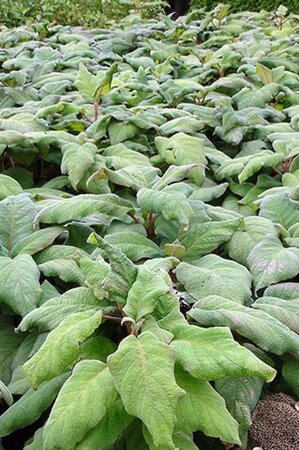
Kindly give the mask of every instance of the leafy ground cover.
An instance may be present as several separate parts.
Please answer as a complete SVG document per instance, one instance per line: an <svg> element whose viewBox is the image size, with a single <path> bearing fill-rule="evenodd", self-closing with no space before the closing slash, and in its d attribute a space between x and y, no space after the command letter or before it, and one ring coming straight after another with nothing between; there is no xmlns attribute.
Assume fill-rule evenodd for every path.
<svg viewBox="0 0 299 450"><path fill-rule="evenodd" d="M153 1L139 0L76 0L76 2L69 0L17 0L2 0L0 4L0 24L9 27L24 25L24 23L30 24L36 22L41 22L64 25L91 27L109 27L111 23L124 18L131 10L139 11L144 18L155 17L164 10L167 3L162 0Z"/></svg>
<svg viewBox="0 0 299 450"><path fill-rule="evenodd" d="M273 19L269 13L244 13L227 15L227 7L219 7L207 14L194 13L173 23L167 16L143 23L137 15L127 18L117 29L85 31L78 28L39 25L0 32L0 145L1 163L0 186L0 279L1 283L0 376L1 405L0 432L3 448L34 450L96 450L116 448L125 450L218 449L231 446L246 449L251 412L265 392L284 392L298 398L299 350L299 225L298 191L299 175L299 68L298 19L281 8Z"/></svg>

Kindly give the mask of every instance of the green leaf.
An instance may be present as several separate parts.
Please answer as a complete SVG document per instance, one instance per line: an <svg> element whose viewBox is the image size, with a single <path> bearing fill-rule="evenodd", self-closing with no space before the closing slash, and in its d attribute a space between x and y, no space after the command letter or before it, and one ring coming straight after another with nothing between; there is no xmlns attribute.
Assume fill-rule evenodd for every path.
<svg viewBox="0 0 299 450"><path fill-rule="evenodd" d="M180 133L193 134L197 132L202 130L205 126L203 122L192 117L180 117L171 120L167 122L160 127L161 132L165 135L170 135L176 133Z"/></svg>
<svg viewBox="0 0 299 450"><path fill-rule="evenodd" d="M237 157L229 161L224 161L221 165L216 171L216 177L219 181L225 178L230 179L233 175L238 175L238 179L240 183L244 182L253 175L257 172L264 167L274 167L283 159L283 155L264 150L259 153L260 154L240 157Z"/></svg>
<svg viewBox="0 0 299 450"><path fill-rule="evenodd" d="M200 324L204 326L227 326L241 335L249 339L261 348L274 354L281 355L288 352L299 352L299 337L280 321L263 311L243 306L224 298L217 296L210 296L195 303L192 310L187 313Z"/></svg>
<svg viewBox="0 0 299 450"><path fill-rule="evenodd" d="M223 183L216 185L218 184L212 183L207 177L203 186L193 191L193 192L189 198L191 199L189 200L200 200L207 203L208 202L212 201L213 199L221 197L225 192L228 186L228 183Z"/></svg>
<svg viewBox="0 0 299 450"><path fill-rule="evenodd" d="M255 290L257 291L272 284L293 278L299 273L299 249L294 247L285 248L277 237L272 235L267 235L264 239L255 246L248 256L247 260L249 267L254 279Z"/></svg>
<svg viewBox="0 0 299 450"><path fill-rule="evenodd" d="M44 450L74 448L76 444L82 440L87 433L97 425L103 418L116 399L117 393L113 385L113 381L112 376L107 365L101 362L93 360L86 360L78 363L74 369L72 374L63 386L55 402L44 430L43 434L44 444Z"/></svg>
<svg viewBox="0 0 299 450"><path fill-rule="evenodd" d="M78 195L72 198L55 200L52 201L40 211L36 217L35 221L50 224L60 224L74 220L79 220L94 214L104 214L117 217L127 214L132 208L128 202L113 194L106 194L100 195L87 194L83 195Z"/></svg>
<svg viewBox="0 0 299 450"><path fill-rule="evenodd" d="M198 450L198 447L194 444L193 439L192 433L186 434L181 431L180 431L173 433L173 439L175 446L176 449L185 450ZM152 437L144 425L143 427L143 434L145 438L150 450L167 450L171 447L167 446L156 446L153 441Z"/></svg>
<svg viewBox="0 0 299 450"><path fill-rule="evenodd" d="M261 242L265 237L268 234L276 235L276 229L271 221L262 217L250 216L244 218L244 226L242 230L235 231L230 240L225 247L228 252L230 257L234 260L243 265L247 266L247 259L251 251L255 247L257 243Z"/></svg>
<svg viewBox="0 0 299 450"><path fill-rule="evenodd" d="M274 297L281 298L287 300L298 299L299 297L299 284L294 282L285 282L287 283L283 283L270 286L265 290L264 295L270 297Z"/></svg>
<svg viewBox="0 0 299 450"><path fill-rule="evenodd" d="M252 306L252 307L262 311L264 311L281 322L296 333L299 334L299 299L295 300L286 300L278 298L272 297L268 297L264 296L256 300Z"/></svg>
<svg viewBox="0 0 299 450"><path fill-rule="evenodd" d="M72 260L62 259L54 259L47 262L37 265L42 274L47 277L55 277L59 278L63 281L78 284L84 284L85 279L86 279L85 275L76 263L76 262Z"/></svg>
<svg viewBox="0 0 299 450"><path fill-rule="evenodd" d="M107 147L103 154L106 160L107 166L116 170L137 166L144 171L149 168L153 169L147 156L143 155L143 154L133 150L128 147L122 143L121 143Z"/></svg>
<svg viewBox="0 0 299 450"><path fill-rule="evenodd" d="M286 355L283 360L282 374L284 379L291 388L298 399L299 396L299 360L294 358L290 355Z"/></svg>
<svg viewBox="0 0 299 450"><path fill-rule="evenodd" d="M165 295L170 292L170 287L162 276L158 273L153 272L141 265L138 269L137 278L128 293L127 301L124 310L127 316L131 317L137 322L145 316L153 312L157 303L162 302L163 303Z"/></svg>
<svg viewBox="0 0 299 450"><path fill-rule="evenodd" d="M98 450L108 450L115 444L129 425L133 418L127 414L120 400L118 400L111 406L104 417L97 426L88 432L80 443L75 448L75 450L90 450L94 448Z"/></svg>
<svg viewBox="0 0 299 450"><path fill-rule="evenodd" d="M63 156L61 164L61 174L68 174L71 183L74 189L76 189L79 183L83 177L86 171L91 167L95 160L95 156L97 151L97 147L93 144L87 143L80 145L74 143L66 144L62 147L62 152Z"/></svg>
<svg viewBox="0 0 299 450"><path fill-rule="evenodd" d="M111 143L111 145L113 145L121 143L137 135L138 135L139 131L138 127L131 123L117 122L112 122L108 127L108 132Z"/></svg>
<svg viewBox="0 0 299 450"><path fill-rule="evenodd" d="M161 191L155 191L151 189L147 189L143 188L138 192L137 197L137 202L140 207L145 211L152 213L158 213L162 215L167 221L176 220L182 225L184 230L187 230L189 225L189 220L193 211L187 202L184 195L179 193L171 194Z"/></svg>
<svg viewBox="0 0 299 450"><path fill-rule="evenodd" d="M184 288L191 297L196 300L212 295L219 295L239 303L247 303L251 298L251 276L246 268L234 262L219 257L219 256L211 254L202 258L194 265L186 263L180 263L175 271L178 281L183 284Z"/></svg>
<svg viewBox="0 0 299 450"><path fill-rule="evenodd" d="M200 186L203 184L205 173L204 167L206 163L204 148L204 143L202 139L182 133L178 133L170 138L158 137L155 138L155 144L160 155L168 164L172 164L180 166L191 164L199 164L201 167L196 167L190 171L188 175L190 179ZM188 122L189 118L183 120Z"/></svg>
<svg viewBox="0 0 299 450"><path fill-rule="evenodd" d="M54 242L56 238L62 235L66 230L62 227L52 227L36 231L20 240L12 249L12 256L16 256L18 254L27 254L32 255L44 249L49 246Z"/></svg>
<svg viewBox="0 0 299 450"><path fill-rule="evenodd" d="M109 300L116 302L122 305L125 304L128 292L132 285L135 281L137 276L137 269L134 265L131 260L129 260L121 250L110 244L99 236L93 233L89 238L89 243L96 245L100 248L103 249L109 261L112 270L111 271L104 280L102 284L103 289L107 292Z"/></svg>
<svg viewBox="0 0 299 450"><path fill-rule="evenodd" d="M9 407L10 406L13 404L14 400L11 392L7 386L0 380L0 399L3 399L6 403Z"/></svg>
<svg viewBox="0 0 299 450"><path fill-rule="evenodd" d="M9 176L2 174L0 174L0 200L2 200L11 195L15 195L20 194L23 190L20 184L13 178Z"/></svg>
<svg viewBox="0 0 299 450"><path fill-rule="evenodd" d="M35 309L25 316L17 328L18 331L26 331L34 327L38 327L39 331L43 332L45 331L52 330L58 326L65 318L72 314L86 311L90 311L91 314L102 307L101 303L99 299L95 297L91 288L79 287L78 288L70 289L60 296L56 297L50 299L38 308Z"/></svg>
<svg viewBox="0 0 299 450"><path fill-rule="evenodd" d="M11 371L12 373L11 365L16 353L24 338L22 335L15 333L14 324L10 320L5 318L5 316L1 315L0 320L0 379L6 384L8 384L11 378Z"/></svg>
<svg viewBox="0 0 299 450"><path fill-rule="evenodd" d="M24 366L25 373L34 388L38 387L43 382L49 380L66 371L71 367L80 354L80 344L91 335L100 324L102 319L102 314L98 312L92 315L88 312L82 312L73 314L62 321L54 330L49 333L45 342L38 351Z"/></svg>
<svg viewBox="0 0 299 450"><path fill-rule="evenodd" d="M35 433L32 442L30 439L30 443L26 444L24 448L24 450L39 450L42 448L43 444L43 428L39 428Z"/></svg>
<svg viewBox="0 0 299 450"><path fill-rule="evenodd" d="M98 101L105 93L109 92L112 80L113 75L117 69L117 63L113 63L107 71L100 71L96 76L90 73L82 63L80 65L75 85L85 99L89 101Z"/></svg>
<svg viewBox="0 0 299 450"><path fill-rule="evenodd" d="M128 258L135 262L141 259L148 258L153 258L161 256L162 253L158 246L152 241L144 236L136 232L130 231L124 231L122 232L117 232L106 236L106 241L120 249Z"/></svg>
<svg viewBox="0 0 299 450"><path fill-rule="evenodd" d="M251 413L256 406L261 394L264 382L263 380L255 377L240 378L232 377L226 377L215 382L215 388L225 400L226 405L229 411L239 424L239 433L242 444L242 448L247 448L247 434L252 422L251 417ZM248 348L257 351L254 347L248 345ZM258 350L257 357L262 352Z"/></svg>
<svg viewBox="0 0 299 450"><path fill-rule="evenodd" d="M54 244L35 255L34 258L37 264L42 264L49 261L57 259L68 260L75 260L73 261L79 260L82 255L86 254L80 248L70 245L56 245Z"/></svg>
<svg viewBox="0 0 299 450"><path fill-rule="evenodd" d="M273 78L272 70L269 69L263 65L259 63L256 66L256 72L257 74L261 79L265 85L268 84L272 83L274 81Z"/></svg>
<svg viewBox="0 0 299 450"><path fill-rule="evenodd" d="M212 252L222 244L230 240L233 234L242 223L242 219L234 219L229 221L207 222L193 225L187 233L181 237L180 242L186 249L185 255L183 256L183 260L188 261L192 261L200 259L203 256Z"/></svg>
<svg viewBox="0 0 299 450"><path fill-rule="evenodd" d="M29 390L0 417L0 436L6 436L19 429L24 428L36 421L40 416L51 404L62 386L70 374L63 374L44 384L36 390L32 389Z"/></svg>
<svg viewBox="0 0 299 450"><path fill-rule="evenodd" d="M28 255L19 255L13 259L6 257L0 257L0 277L1 287L0 300L11 307L14 312L19 315L24 316L29 312L36 307L41 294L41 290L39 282L39 271L32 257Z"/></svg>
<svg viewBox="0 0 299 450"><path fill-rule="evenodd" d="M137 337L130 336L122 341L117 351L107 359L116 387L119 392L127 413L141 419L148 429L156 446L164 446L170 449L175 449L172 438L175 421L175 411L179 398L185 393L176 385L174 374L174 355L169 347L161 342L152 333L146 332Z"/></svg>
<svg viewBox="0 0 299 450"><path fill-rule="evenodd" d="M192 325L177 325L172 331L175 337L169 346L175 350L177 362L192 376L202 381L210 381L229 376L254 376L266 379L268 382L272 381L276 373L272 368L265 364L244 347L235 342L229 329L222 327L218 327L207 329L200 328Z"/></svg>
<svg viewBox="0 0 299 450"><path fill-rule="evenodd" d="M153 316L149 315L148 315L143 325L142 326L142 331L144 332L148 331L155 335L159 340L167 344L170 343L174 336L173 334L165 329L161 328Z"/></svg>
<svg viewBox="0 0 299 450"><path fill-rule="evenodd" d="M10 197L0 202L0 220L1 224L0 231L0 242L8 251L10 253L15 245L24 238L32 233L33 229L33 221L36 215L37 211L28 194L21 194L16 196Z"/></svg>
<svg viewBox="0 0 299 450"><path fill-rule="evenodd" d="M268 195L262 199L260 206L260 216L271 220L273 223L282 225L287 231L292 225L298 224L299 219L299 210L298 203L292 201L287 193L277 193L273 195Z"/></svg>
<svg viewBox="0 0 299 450"><path fill-rule="evenodd" d="M154 183L152 187L156 190L162 190L167 187L169 186L169 189L173 188L172 187L176 188L176 185L173 185L173 183L179 182L185 179L188 174L189 174L192 169L200 167L200 164L191 164L187 165L181 166L176 166L172 165L168 168L161 178Z"/></svg>
<svg viewBox="0 0 299 450"><path fill-rule="evenodd" d="M85 99L92 102L94 99L95 93L98 85L98 81L96 76L89 72L87 68L82 64L80 64L80 65L76 81L75 80L75 85Z"/></svg>
<svg viewBox="0 0 299 450"><path fill-rule="evenodd" d="M102 361L102 362L106 362L108 356L113 353L117 350L117 345L109 339L101 335L97 335L86 340L81 346L80 353L80 357L83 359L94 359Z"/></svg>
<svg viewBox="0 0 299 450"><path fill-rule="evenodd" d="M202 431L208 436L220 438L224 442L239 444L238 424L229 413L226 408L224 399L216 392L208 382L197 380L178 367L175 374L178 385L187 393L179 402L177 409L177 421L181 430L187 432Z"/></svg>

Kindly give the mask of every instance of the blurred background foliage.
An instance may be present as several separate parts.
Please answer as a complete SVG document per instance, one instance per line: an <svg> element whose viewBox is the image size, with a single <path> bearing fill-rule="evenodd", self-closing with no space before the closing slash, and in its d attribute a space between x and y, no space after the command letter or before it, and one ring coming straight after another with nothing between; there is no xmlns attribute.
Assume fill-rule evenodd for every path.
<svg viewBox="0 0 299 450"><path fill-rule="evenodd" d="M35 22L47 22L53 24L57 23L63 25L91 27L106 27L122 19L131 12L138 11L146 19L157 17L164 9L168 2L164 0L64 0L0 0L0 26L14 27ZM256 11L264 9L267 10L275 10L282 4L287 7L290 12L299 13L299 0L228 0L226 3L230 4L230 11L240 11L249 10ZM212 9L219 3L219 0L191 0L191 9L201 8Z"/></svg>

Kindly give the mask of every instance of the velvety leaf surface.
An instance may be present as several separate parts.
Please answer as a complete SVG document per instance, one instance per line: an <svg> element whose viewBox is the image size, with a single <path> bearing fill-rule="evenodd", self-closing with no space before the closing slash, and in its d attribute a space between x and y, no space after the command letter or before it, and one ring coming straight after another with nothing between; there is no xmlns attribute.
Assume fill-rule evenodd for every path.
<svg viewBox="0 0 299 450"><path fill-rule="evenodd" d="M72 374L63 386L55 402L43 433L44 444L44 448L50 450L54 448L61 449L70 448L74 448L77 443L81 441L87 432L95 427L103 418L117 397L117 393L114 387L112 376L107 365L99 361L93 360L86 360L78 363L74 369Z"/></svg>
<svg viewBox="0 0 299 450"><path fill-rule="evenodd" d="M192 376L202 381L209 381L218 379L228 375L235 376L256 376L272 381L275 376L275 371L257 358L248 350L237 343L233 338L228 328L220 327L205 329L194 326L182 325L177 325L173 331L174 338L170 345L175 351L177 360L184 369Z"/></svg>
<svg viewBox="0 0 299 450"><path fill-rule="evenodd" d="M175 421L175 411L179 398L184 395L184 391L177 386L173 373L174 363L174 355L170 348L161 342L151 333L145 332L139 337L130 336L123 340L116 353L109 357L108 362L116 387L120 394L126 410L129 414L140 418L147 427L152 437L155 445L171 449L175 449L172 437Z"/></svg>
<svg viewBox="0 0 299 450"><path fill-rule="evenodd" d="M91 314L87 312L82 312L71 315L65 319L48 335L46 340L39 350L24 366L25 373L34 388L38 387L43 381L49 380L58 375L65 372L72 365L79 355L80 351L80 344L93 333L96 328L100 325L103 315L99 312L95 314Z"/></svg>

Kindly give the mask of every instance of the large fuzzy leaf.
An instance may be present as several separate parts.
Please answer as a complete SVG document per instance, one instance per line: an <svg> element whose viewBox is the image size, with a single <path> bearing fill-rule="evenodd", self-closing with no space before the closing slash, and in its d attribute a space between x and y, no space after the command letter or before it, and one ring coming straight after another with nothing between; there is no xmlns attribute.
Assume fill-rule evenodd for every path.
<svg viewBox="0 0 299 450"><path fill-rule="evenodd" d="M247 269L235 262L223 259L215 255L207 255L196 262L196 266L186 263L180 263L176 269L176 276L187 292L193 300L200 299L210 295L219 295L239 303L243 303L249 300L251 296L251 276Z"/></svg>
<svg viewBox="0 0 299 450"><path fill-rule="evenodd" d="M253 377L239 378L233 377L226 377L215 382L215 388L225 400L226 405L229 411L239 424L239 433L242 444L242 448L247 448L248 432L250 426L252 422L251 417L251 413L254 409L260 397L264 382L261 378ZM246 346L264 360L265 356L266 355L252 346Z"/></svg>
<svg viewBox="0 0 299 450"><path fill-rule="evenodd" d="M89 143L86 143L82 145L72 144L67 144L62 147L63 158L61 164L61 173L67 173L74 189L76 189L79 183L83 177L86 171L91 167L94 162L94 158L97 151L97 147L93 144Z"/></svg>
<svg viewBox="0 0 299 450"><path fill-rule="evenodd" d="M277 298L273 297L267 297L265 296L258 299L252 306L259 310L264 311L272 316L278 320L299 335L299 299L287 300Z"/></svg>
<svg viewBox="0 0 299 450"><path fill-rule="evenodd" d="M36 221L51 224L60 224L74 220L79 220L94 214L104 214L117 217L123 215L124 215L132 209L131 205L127 202L114 194L109 194L97 195L90 194L86 195L79 195L74 198L54 200L39 212L36 217Z"/></svg>
<svg viewBox="0 0 299 450"><path fill-rule="evenodd" d="M175 449L172 438L175 421L175 411L179 399L185 392L177 386L174 376L174 355L169 347L160 342L152 333L146 332L137 337L131 336L122 341L117 351L107 359L116 387L120 394L126 410L129 414L140 418L147 427L156 446L164 446L169 449Z"/></svg>
<svg viewBox="0 0 299 450"><path fill-rule="evenodd" d="M62 388L55 402L43 433L44 445L45 450L72 448L83 439L87 432L95 427L103 418L116 399L117 393L114 387L112 376L107 365L99 361L93 360L88 360L79 362L74 369L72 374Z"/></svg>
<svg viewBox="0 0 299 450"><path fill-rule="evenodd" d="M22 188L20 184L13 178L3 174L1 174L0 177L0 200L2 200L11 195L16 195L21 193L23 189Z"/></svg>
<svg viewBox="0 0 299 450"><path fill-rule="evenodd" d="M23 316L35 308L38 302L41 292L39 281L39 270L31 256L23 254L25 255L19 255L12 259L8 257L0 257L0 278L1 286L0 301L5 303L17 314Z"/></svg>
<svg viewBox="0 0 299 450"><path fill-rule="evenodd" d="M110 234L106 237L107 242L117 247L129 258L134 262L146 258L153 258L161 256L161 251L157 245L153 242L144 236L138 233L134 232L129 232L123 231Z"/></svg>
<svg viewBox="0 0 299 450"><path fill-rule="evenodd" d="M254 174L264 167L275 167L282 159L282 155L273 153L269 151L262 151L259 155L242 156L244 157L235 158L230 161L226 161L222 163L222 164L216 172L217 179L221 180L225 178L228 179L235 175L238 175L238 179L241 184Z"/></svg>
<svg viewBox="0 0 299 450"><path fill-rule="evenodd" d="M226 408L224 399L216 392L208 382L204 381L200 381L192 377L186 372L178 368L175 373L178 384L187 393L179 402L177 409L177 418L180 428L186 432L192 432L200 430L204 432L207 436L218 437L223 441L238 444L239 442L238 427L237 423L228 412Z"/></svg>
<svg viewBox="0 0 299 450"><path fill-rule="evenodd" d="M20 241L33 232L33 221L37 213L37 211L33 203L27 194L21 194L17 196L10 197L0 202L0 220L1 224L0 233L0 242L7 250L9 255L14 246Z"/></svg>
<svg viewBox="0 0 299 450"><path fill-rule="evenodd" d="M76 450L89 450L93 448L97 448L97 450L106 450L118 441L119 438L129 425L133 418L126 413L126 412L120 399L111 406L104 417L95 428L91 429L85 436L81 442L76 446Z"/></svg>
<svg viewBox="0 0 299 450"><path fill-rule="evenodd" d="M21 428L24 428L35 422L46 409L50 406L66 379L68 378L69 374L63 374L44 384L36 390L32 389L28 391L12 406L0 417L0 436L5 436Z"/></svg>
<svg viewBox="0 0 299 450"><path fill-rule="evenodd" d="M108 298L112 301L120 304L124 304L129 290L136 279L137 275L137 267L135 267L131 260L127 258L125 254L121 250L107 242L106 240L95 234L92 234L89 239L90 242L104 250L104 252L109 261L112 270L107 275L102 284L103 290L108 293Z"/></svg>
<svg viewBox="0 0 299 450"><path fill-rule="evenodd" d="M275 235L276 231L274 226L270 220L260 217L251 216L244 218L244 226L242 230L235 231L230 240L226 245L226 248L231 258L240 263L247 266L247 258L251 251L255 246L258 243L267 235L270 233Z"/></svg>
<svg viewBox="0 0 299 450"><path fill-rule="evenodd" d="M136 322L148 314L152 313L158 302L164 303L166 295L170 292L170 286L166 282L162 275L151 271L142 265L138 270L137 277L128 294L126 305L124 311L128 316L133 318Z"/></svg>
<svg viewBox="0 0 299 450"><path fill-rule="evenodd" d="M298 358L296 359L289 355L284 356L284 363L282 369L282 373L283 377L289 386L290 386L297 398L299 398L299 379L298 375L299 373L299 360Z"/></svg>
<svg viewBox="0 0 299 450"><path fill-rule="evenodd" d="M199 259L203 256L213 251L222 244L230 240L233 234L238 228L241 225L242 219L234 219L229 221L209 222L201 223L203 224L193 225L191 228L180 241L181 243L186 249L183 259L186 261L195 261Z"/></svg>
<svg viewBox="0 0 299 450"><path fill-rule="evenodd" d="M8 384L11 378L11 374L12 370L11 365L18 349L24 338L21 334L16 334L14 329L14 325L11 320L2 315L0 318L0 374L0 378L4 383Z"/></svg>
<svg viewBox="0 0 299 450"><path fill-rule="evenodd" d="M211 296L198 301L194 305L191 311L188 314L200 324L206 326L227 326L241 335L249 339L264 350L280 355L289 352L299 353L299 337L285 325L271 315L263 311L243 306L224 298L217 296Z"/></svg>
<svg viewBox="0 0 299 450"><path fill-rule="evenodd" d="M266 379L268 381L272 381L275 375L275 370L265 364L248 350L240 345L234 340L230 331L228 328L220 327L205 329L190 325L177 325L173 329L174 338L170 345L175 351L177 360L184 369L192 376L202 381L209 381L218 379L228 375L235 376L255 376Z"/></svg>
<svg viewBox="0 0 299 450"><path fill-rule="evenodd" d="M189 172L189 177L199 185L203 185L205 171L203 170L206 163L203 141L199 138L185 134L181 132L176 134L170 138L157 137L155 140L155 144L161 156L167 163L177 165L182 165L198 163L202 167L196 167ZM188 118L184 119L188 124Z"/></svg>
<svg viewBox="0 0 299 450"><path fill-rule="evenodd" d="M176 220L182 225L185 230L188 230L189 221L192 211L191 207L188 204L184 195L179 193L170 194L162 191L155 191L151 189L147 189L143 188L138 192L137 197L137 202L140 207L145 211L152 213L158 213L162 215L167 221Z"/></svg>
<svg viewBox="0 0 299 450"><path fill-rule="evenodd" d="M32 255L38 252L51 245L57 237L61 236L65 231L63 227L50 227L52 228L47 228L35 231L35 232L25 237L18 242L12 249L12 256L16 256L18 254L27 254Z"/></svg>
<svg viewBox="0 0 299 450"><path fill-rule="evenodd" d="M285 229L289 229L293 225L298 223L299 219L299 208L298 203L292 201L287 193L278 193L274 195L268 195L262 199L260 206L260 216L270 219L274 223L282 225Z"/></svg>
<svg viewBox="0 0 299 450"><path fill-rule="evenodd" d="M299 297L299 284L295 282L285 282L287 283L282 283L270 286L265 290L264 295L270 297L275 297L287 300L298 299Z"/></svg>
<svg viewBox="0 0 299 450"><path fill-rule="evenodd" d="M253 277L256 291L275 283L293 278L299 273L299 249L294 247L285 248L276 236L271 235L267 235L263 240L256 245L250 253L247 259L248 265Z"/></svg>
<svg viewBox="0 0 299 450"><path fill-rule="evenodd" d="M95 297L91 288L81 287L78 288L70 289L60 296L55 296L39 307L33 310L23 318L22 322L18 325L18 330L22 331L26 331L31 328L36 327L42 332L54 329L66 318L71 314L86 311L94 312L102 306L101 302Z"/></svg>
<svg viewBox="0 0 299 450"><path fill-rule="evenodd" d="M91 335L101 322L103 315L99 312L92 314L85 312L80 312L72 315L63 320L57 328L56 328L48 335L46 340L39 350L24 366L25 373L34 388L38 387L44 381L49 380L62 373L66 372L80 354L80 344Z"/></svg>
<svg viewBox="0 0 299 450"><path fill-rule="evenodd" d="M79 284L83 284L86 278L85 275L76 263L76 262L72 260L62 259L53 259L38 265L39 269L44 276L51 277L59 277L62 281L72 283Z"/></svg>

